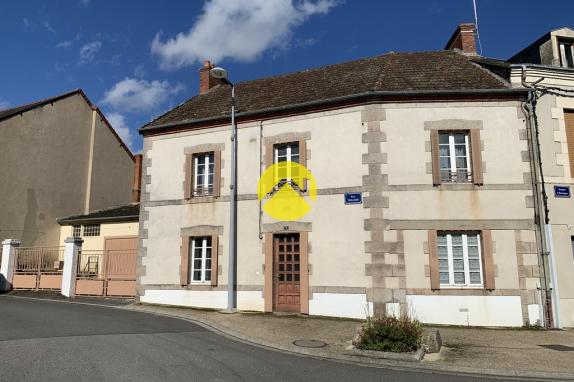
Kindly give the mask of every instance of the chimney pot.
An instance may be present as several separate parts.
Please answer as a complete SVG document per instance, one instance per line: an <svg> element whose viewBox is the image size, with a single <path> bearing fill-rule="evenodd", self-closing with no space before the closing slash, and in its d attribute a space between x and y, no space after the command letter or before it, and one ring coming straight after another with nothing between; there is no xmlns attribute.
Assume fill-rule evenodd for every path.
<svg viewBox="0 0 574 382"><path fill-rule="evenodd" d="M474 23L461 23L455 30L446 45L444 50L459 50L466 54L473 55L477 55L476 43L476 39L475 34L476 28Z"/></svg>

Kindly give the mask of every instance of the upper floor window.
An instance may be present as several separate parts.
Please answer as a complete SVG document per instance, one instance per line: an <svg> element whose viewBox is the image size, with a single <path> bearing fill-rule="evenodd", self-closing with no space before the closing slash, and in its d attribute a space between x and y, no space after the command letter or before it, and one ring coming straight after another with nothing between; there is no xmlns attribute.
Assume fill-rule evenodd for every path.
<svg viewBox="0 0 574 382"><path fill-rule="evenodd" d="M483 280L481 254L480 234L476 233L439 232L437 236L437 248L439 267L440 286L460 286L479 287L483 286Z"/></svg>
<svg viewBox="0 0 574 382"><path fill-rule="evenodd" d="M440 174L441 182L472 182L470 153L469 146L469 132L439 132L439 139Z"/></svg>
<svg viewBox="0 0 574 382"><path fill-rule="evenodd" d="M192 282L211 282L212 258L212 239L210 235L205 237L192 237L190 249L191 253L191 268Z"/></svg>
<svg viewBox="0 0 574 382"><path fill-rule="evenodd" d="M574 68L574 41L570 40L559 40L558 43L559 47L560 61L562 67L569 68Z"/></svg>
<svg viewBox="0 0 574 382"><path fill-rule="evenodd" d="M81 225L74 225L73 228L73 237L81 237Z"/></svg>
<svg viewBox="0 0 574 382"><path fill-rule="evenodd" d="M298 173L297 169L287 165L287 162L300 163L300 159L299 142L278 144L274 146L274 162L276 165L276 176L277 182L294 182L297 186L301 186Z"/></svg>
<svg viewBox="0 0 574 382"><path fill-rule="evenodd" d="M194 173L193 196L208 196L213 194L214 188L214 179L215 167L214 152L204 153L194 155Z"/></svg>

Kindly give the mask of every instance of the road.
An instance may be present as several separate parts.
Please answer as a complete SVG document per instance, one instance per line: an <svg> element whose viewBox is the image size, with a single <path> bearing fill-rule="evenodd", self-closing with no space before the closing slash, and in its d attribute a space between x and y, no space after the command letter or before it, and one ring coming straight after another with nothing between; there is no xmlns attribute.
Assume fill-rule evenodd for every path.
<svg viewBox="0 0 574 382"><path fill-rule="evenodd" d="M113 308L16 298L0 296L0 381L249 381L453 381L487 381L488 379L368 367L298 356L269 350L229 339L189 322L172 318Z"/></svg>

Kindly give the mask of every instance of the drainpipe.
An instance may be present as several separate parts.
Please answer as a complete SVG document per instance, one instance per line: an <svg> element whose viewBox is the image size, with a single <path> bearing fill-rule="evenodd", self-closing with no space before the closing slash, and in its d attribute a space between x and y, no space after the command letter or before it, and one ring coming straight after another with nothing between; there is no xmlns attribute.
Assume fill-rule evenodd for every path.
<svg viewBox="0 0 574 382"><path fill-rule="evenodd" d="M84 213L87 214L90 212L90 205L91 193L92 181L93 159L94 154L95 132L96 113L97 114L96 108L92 108L92 115L91 130L89 151L88 166L87 182L86 187L86 196L85 200Z"/></svg>
<svg viewBox="0 0 574 382"><path fill-rule="evenodd" d="M536 85L544 79L543 77L531 84L526 83L526 66L522 65L521 83L523 87L529 89L527 101L522 104L522 108L527 118L529 141L530 151L532 155L530 162L531 172L533 176L532 182L534 191L536 232L537 242L540 248L543 272L541 278L541 286L544 291L545 306L544 315L544 326L548 328L553 326L557 328L561 328L559 313L559 301L556 280L556 271L551 257L552 253L552 232L549 222L547 201L541 156L539 133L535 106L537 101Z"/></svg>

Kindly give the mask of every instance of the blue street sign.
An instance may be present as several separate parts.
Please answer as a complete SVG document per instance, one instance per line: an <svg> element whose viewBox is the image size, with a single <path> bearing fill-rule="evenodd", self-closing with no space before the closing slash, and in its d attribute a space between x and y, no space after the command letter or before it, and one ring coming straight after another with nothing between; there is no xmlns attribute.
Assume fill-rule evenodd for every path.
<svg viewBox="0 0 574 382"><path fill-rule="evenodd" d="M570 198L570 186L563 186L555 185L554 188L554 193L555 197L562 198Z"/></svg>
<svg viewBox="0 0 574 382"><path fill-rule="evenodd" d="M344 200L346 205L351 204L362 204L362 192L348 192L344 194Z"/></svg>

